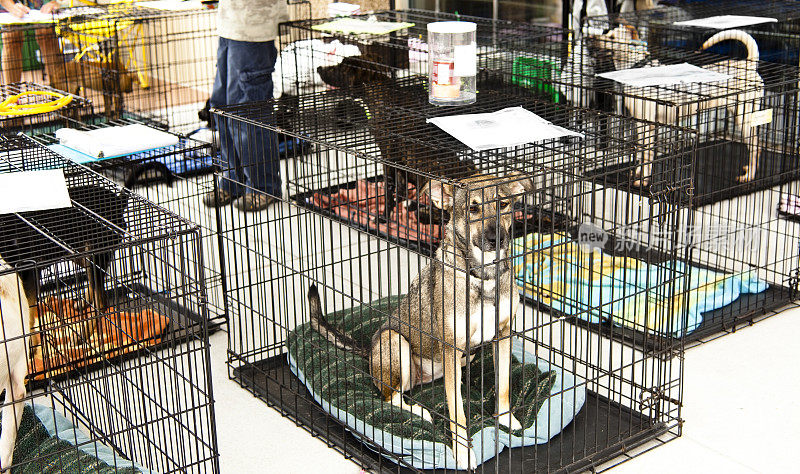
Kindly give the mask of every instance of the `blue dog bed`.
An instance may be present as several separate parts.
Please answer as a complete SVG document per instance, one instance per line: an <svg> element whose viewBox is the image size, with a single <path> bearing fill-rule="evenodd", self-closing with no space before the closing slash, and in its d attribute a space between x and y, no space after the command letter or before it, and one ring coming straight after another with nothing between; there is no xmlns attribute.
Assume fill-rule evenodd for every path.
<svg viewBox="0 0 800 474"><path fill-rule="evenodd" d="M346 425L356 437L369 440L418 469L457 469L452 451L448 422L444 417L434 415L433 423L385 402L373 384L366 359L338 349L307 323L298 327L288 335L288 362L291 369L325 411ZM564 429L580 411L586 398L584 382L572 374L523 350L522 343L514 339L512 347L511 409L525 429L511 433L504 427L495 428L494 421L489 414L494 412L494 377L491 350L480 351L471 363L473 376L469 386L463 389L466 404L470 406L470 435L477 460L482 463L496 455L495 446L512 448L546 443ZM326 316L331 324L357 341L368 344L371 337L399 301L399 296L376 301L367 306L340 311ZM443 379L413 388L408 394L432 413L447 413ZM383 457L395 461L394 457L382 452ZM483 370L483 377L474 376Z"/></svg>

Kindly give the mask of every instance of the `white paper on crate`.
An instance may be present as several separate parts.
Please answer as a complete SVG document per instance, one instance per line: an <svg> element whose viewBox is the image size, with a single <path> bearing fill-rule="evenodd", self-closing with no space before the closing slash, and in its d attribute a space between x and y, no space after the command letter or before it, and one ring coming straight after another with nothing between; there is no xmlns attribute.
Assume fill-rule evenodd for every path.
<svg viewBox="0 0 800 474"><path fill-rule="evenodd" d="M516 146L567 136L584 137L580 133L569 130L551 123L539 116L521 107L510 107L491 113L468 114L431 118L426 121L434 124L475 151L479 151Z"/></svg>
<svg viewBox="0 0 800 474"><path fill-rule="evenodd" d="M732 76L712 71L686 63L680 64L637 68L614 71L597 74L597 76L615 81L633 87L666 86L681 84L718 82L730 80Z"/></svg>
<svg viewBox="0 0 800 474"><path fill-rule="evenodd" d="M64 208L72 206L64 175L63 169L52 169L4 173L0 173L0 214Z"/></svg>
<svg viewBox="0 0 800 474"><path fill-rule="evenodd" d="M690 26L713 29L722 30L778 21L774 18L750 16L726 15L715 16L691 20L680 21L672 24L678 26Z"/></svg>

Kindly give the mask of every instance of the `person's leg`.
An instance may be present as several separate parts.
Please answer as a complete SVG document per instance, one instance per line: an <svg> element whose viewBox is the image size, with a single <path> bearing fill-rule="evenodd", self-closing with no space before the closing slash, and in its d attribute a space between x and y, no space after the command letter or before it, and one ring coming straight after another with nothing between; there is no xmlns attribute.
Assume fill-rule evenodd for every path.
<svg viewBox="0 0 800 474"><path fill-rule="evenodd" d="M231 82L231 87L228 91L228 103L232 104L267 100L272 98L273 90L272 74L274 70L277 54L274 42L245 42L231 41L229 59L229 72L232 76L236 73L236 80ZM256 126L237 126L233 135L237 153L249 188L246 192L255 190L277 197L281 197L281 182L277 136L274 132ZM264 112L263 120L268 123L272 122L272 113L270 109Z"/></svg>
<svg viewBox="0 0 800 474"><path fill-rule="evenodd" d="M40 28L35 30L36 38L42 57L47 78L51 86L62 91L66 86L66 76L64 60L53 26L46 28Z"/></svg>
<svg viewBox="0 0 800 474"><path fill-rule="evenodd" d="M220 158L224 164L223 177L219 183L220 196L218 204L222 205L227 204L243 193L237 183L241 180L237 172L239 165L230 130L225 125L226 121L215 115L216 128L219 135L220 147ZM227 105L228 90L231 86L228 71L229 66L228 61L230 39L219 37L217 56L217 70L210 100L211 107L218 107ZM212 204L210 196L206 204Z"/></svg>
<svg viewBox="0 0 800 474"><path fill-rule="evenodd" d="M19 29L11 31L2 32L2 79L5 84L21 82L23 65L22 54L22 49L24 37L24 31Z"/></svg>

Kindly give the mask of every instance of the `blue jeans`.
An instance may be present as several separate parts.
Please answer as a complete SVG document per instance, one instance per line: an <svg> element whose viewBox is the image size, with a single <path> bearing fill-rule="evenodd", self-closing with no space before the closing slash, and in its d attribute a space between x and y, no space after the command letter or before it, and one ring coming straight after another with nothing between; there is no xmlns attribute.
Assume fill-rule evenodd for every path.
<svg viewBox="0 0 800 474"><path fill-rule="evenodd" d="M241 122L216 117L217 129L220 135L220 151L223 162L227 164L219 188L237 197L254 190L264 192L277 197L281 197L281 183L277 137L275 132ZM216 107L255 101L264 101L273 98L273 85L272 76L277 56L277 50L273 42L241 42L220 37L217 59L217 71L211 98L211 106Z"/></svg>

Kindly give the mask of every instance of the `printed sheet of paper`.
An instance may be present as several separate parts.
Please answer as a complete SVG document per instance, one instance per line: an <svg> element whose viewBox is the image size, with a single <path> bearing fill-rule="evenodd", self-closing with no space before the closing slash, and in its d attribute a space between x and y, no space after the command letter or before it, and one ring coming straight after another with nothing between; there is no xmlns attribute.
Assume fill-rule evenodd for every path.
<svg viewBox="0 0 800 474"><path fill-rule="evenodd" d="M203 9L206 7L199 1L193 0L155 0L153 1L149 1L137 2L137 5L158 10L167 11L189 11Z"/></svg>
<svg viewBox="0 0 800 474"><path fill-rule="evenodd" d="M679 26L692 26L705 28L722 30L746 26L774 22L778 20L774 18L749 16L727 15L716 16L698 19L675 22L674 25Z"/></svg>
<svg viewBox="0 0 800 474"><path fill-rule="evenodd" d="M0 173L0 214L63 208L72 206L67 187L63 170L59 169Z"/></svg>
<svg viewBox="0 0 800 474"><path fill-rule="evenodd" d="M68 8L52 14L44 14L39 10L32 9L23 18L18 18L7 12L0 13L0 26L7 25L46 23L53 23L57 20L62 19L69 18L73 16L98 14L104 12L102 8L87 6L82 7Z"/></svg>
<svg viewBox="0 0 800 474"><path fill-rule="evenodd" d="M26 24L35 23L45 23L54 21L53 16L49 14L44 14L39 10L31 9L26 15L21 18L19 18L7 12L0 13L0 25Z"/></svg>
<svg viewBox="0 0 800 474"><path fill-rule="evenodd" d="M491 113L469 114L431 118L426 121L437 126L472 149L478 151L517 146L565 136L571 136L582 137L582 134L557 126L521 107L510 107Z"/></svg>
<svg viewBox="0 0 800 474"><path fill-rule="evenodd" d="M732 76L712 71L686 63L682 64L628 69L603 73L596 75L601 77L634 87L667 86L679 84L702 83L716 82L729 80Z"/></svg>
<svg viewBox="0 0 800 474"><path fill-rule="evenodd" d="M391 22L366 20L355 18L340 18L335 20L321 24L312 26L312 29L320 31L348 34L369 34L380 35L407 28L414 26L414 23L402 22Z"/></svg>

